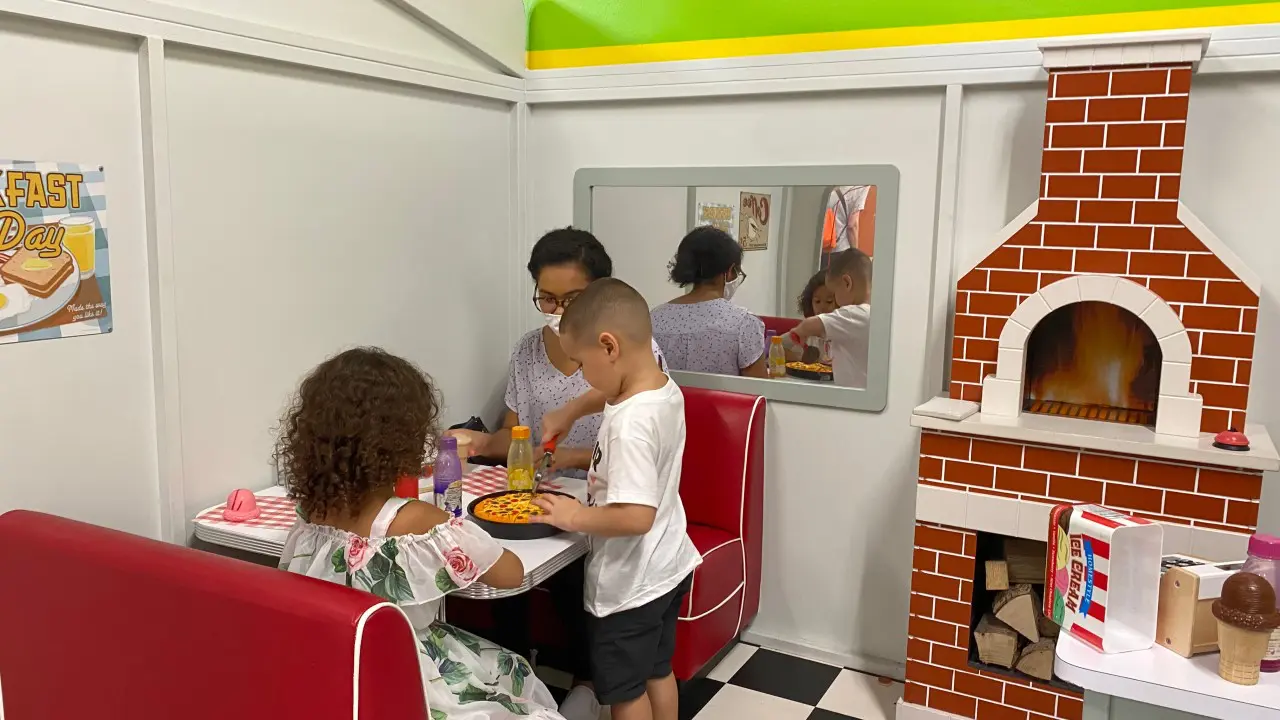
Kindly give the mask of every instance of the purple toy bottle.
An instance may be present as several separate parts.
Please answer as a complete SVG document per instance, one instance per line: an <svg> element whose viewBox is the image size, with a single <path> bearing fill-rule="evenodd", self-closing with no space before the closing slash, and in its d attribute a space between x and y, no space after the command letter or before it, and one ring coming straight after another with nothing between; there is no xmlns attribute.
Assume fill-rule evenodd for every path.
<svg viewBox="0 0 1280 720"><path fill-rule="evenodd" d="M1273 589L1280 589L1280 537L1263 534L1254 534L1250 539L1248 546L1248 558L1241 570L1259 575L1271 583ZM1260 667L1262 672L1280 672L1280 629L1272 632L1266 653Z"/></svg>

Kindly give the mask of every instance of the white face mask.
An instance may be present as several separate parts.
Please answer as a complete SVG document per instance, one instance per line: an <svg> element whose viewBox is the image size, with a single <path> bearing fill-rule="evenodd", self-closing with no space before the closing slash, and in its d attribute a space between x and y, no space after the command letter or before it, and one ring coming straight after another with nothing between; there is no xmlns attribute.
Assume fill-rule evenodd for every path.
<svg viewBox="0 0 1280 720"><path fill-rule="evenodd" d="M544 320L546 325L554 334L559 335L559 329L562 316L561 314L549 313L544 313Z"/></svg>
<svg viewBox="0 0 1280 720"><path fill-rule="evenodd" d="M735 279L725 284L724 289L724 299L731 300L735 293L741 286L745 278L740 273Z"/></svg>

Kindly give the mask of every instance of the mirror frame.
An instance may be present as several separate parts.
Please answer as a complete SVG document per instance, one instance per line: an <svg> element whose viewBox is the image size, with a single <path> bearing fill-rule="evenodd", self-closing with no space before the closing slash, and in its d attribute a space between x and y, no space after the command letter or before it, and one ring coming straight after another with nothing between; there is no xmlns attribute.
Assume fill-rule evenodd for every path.
<svg viewBox="0 0 1280 720"><path fill-rule="evenodd" d="M815 165L797 166L582 168L575 173L573 225L591 231L594 187L766 187L876 185L877 207L874 239L872 308L868 356L868 385L864 389L685 371L670 372L679 385L757 395L783 402L880 413L887 405L900 172L893 165Z"/></svg>

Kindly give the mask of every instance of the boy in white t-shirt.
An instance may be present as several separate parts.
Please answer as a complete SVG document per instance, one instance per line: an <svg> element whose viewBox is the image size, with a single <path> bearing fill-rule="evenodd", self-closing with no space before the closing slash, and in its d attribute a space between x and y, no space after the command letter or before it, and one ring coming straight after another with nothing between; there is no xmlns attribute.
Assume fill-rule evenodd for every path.
<svg viewBox="0 0 1280 720"><path fill-rule="evenodd" d="M543 495L534 500L547 514L533 519L590 536L584 591L594 689L600 703L610 705L614 720L678 720L678 690L671 668L679 610L701 557L688 537L679 487L685 442L684 403L680 388L660 369L651 350L651 324L647 303L637 291L617 279L600 279L591 284L564 313L560 328L561 345L581 365L585 379L608 399L588 475L588 505L557 495Z"/></svg>
<svg viewBox="0 0 1280 720"><path fill-rule="evenodd" d="M825 283L835 296L837 307L834 311L807 318L796 326L783 340L792 349L803 349L806 339L812 337L826 338L830 343L834 381L837 385L856 388L866 388L869 340L872 259L859 249L849 249L832 255Z"/></svg>

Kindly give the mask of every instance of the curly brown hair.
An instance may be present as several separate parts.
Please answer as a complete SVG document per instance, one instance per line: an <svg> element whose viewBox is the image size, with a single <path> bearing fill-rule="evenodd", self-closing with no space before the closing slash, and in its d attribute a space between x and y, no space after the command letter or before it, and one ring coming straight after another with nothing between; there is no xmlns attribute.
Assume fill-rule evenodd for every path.
<svg viewBox="0 0 1280 720"><path fill-rule="evenodd" d="M289 492L306 518L321 518L333 511L356 512L373 492L392 486L399 477L420 475L427 454L438 438L437 422L442 402L429 377L408 361L377 348L358 348L345 351L319 365L303 380L284 415L274 457Z"/></svg>
<svg viewBox="0 0 1280 720"><path fill-rule="evenodd" d="M815 314L813 308L813 298L818 288L824 284L826 276L826 271L822 270L812 276L807 283L802 292L797 298L798 309L804 318L812 317Z"/></svg>

